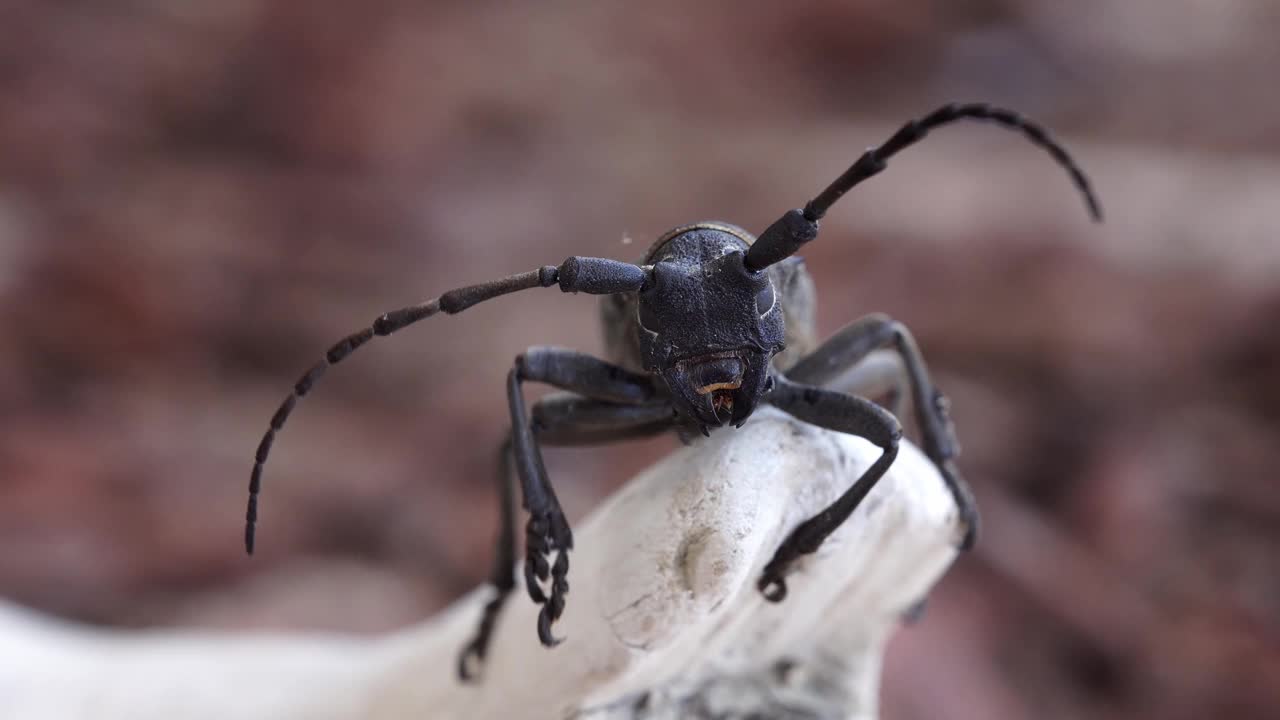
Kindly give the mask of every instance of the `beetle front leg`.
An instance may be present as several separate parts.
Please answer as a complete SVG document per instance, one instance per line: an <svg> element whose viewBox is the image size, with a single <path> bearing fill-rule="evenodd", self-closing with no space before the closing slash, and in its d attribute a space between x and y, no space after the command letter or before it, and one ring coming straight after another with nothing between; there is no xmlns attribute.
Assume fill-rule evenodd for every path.
<svg viewBox="0 0 1280 720"><path fill-rule="evenodd" d="M669 403L661 402L632 405L595 400L578 395L561 393L542 398L532 407L532 431L539 444L555 446L572 446L593 445L655 435L669 430L674 422L674 411ZM458 659L458 676L463 681L472 680L473 670L485 660L496 621L515 585L514 562L516 546L514 534L513 498L514 490L511 475L512 440L509 435L500 450L498 481L501 504L499 538L490 580L495 592L485 606L475 635L463 649Z"/></svg>
<svg viewBox="0 0 1280 720"><path fill-rule="evenodd" d="M538 443L526 411L520 385L526 381L542 382L592 398L620 404L644 404L654 399L656 392L651 379L578 352L558 348L535 347L520 355L508 377L507 389L512 423L512 453L523 491L523 505L530 515L526 528L526 556L524 570L527 592L534 602L542 605L537 626L540 642L549 647L560 642L551 634L551 626L562 614L568 589L567 574L569 565L568 552L573 546L572 533L547 476Z"/></svg>
<svg viewBox="0 0 1280 720"><path fill-rule="evenodd" d="M521 390L522 373L520 362L509 372L507 388L512 422L512 453L521 483L524 507L530 516L526 528L526 556L524 570L527 592L534 602L542 605L537 624L538 636L543 645L550 647L560 642L550 633L551 624L562 614L567 591L568 552L573 544L572 533L547 476L540 450L532 433ZM549 564L547 556L555 551L555 564ZM541 586L548 582L550 595Z"/></svg>
<svg viewBox="0 0 1280 720"><path fill-rule="evenodd" d="M867 439L882 449L882 454L851 487L829 506L799 525L785 540L765 567L758 583L759 590L772 602L780 602L787 594L785 576L791 565L802 555L815 552L826 538L848 518L892 464L897 455L902 429L895 417L874 403L856 396L792 382L775 374L775 386L766 401L802 421L824 428L847 433Z"/></svg>

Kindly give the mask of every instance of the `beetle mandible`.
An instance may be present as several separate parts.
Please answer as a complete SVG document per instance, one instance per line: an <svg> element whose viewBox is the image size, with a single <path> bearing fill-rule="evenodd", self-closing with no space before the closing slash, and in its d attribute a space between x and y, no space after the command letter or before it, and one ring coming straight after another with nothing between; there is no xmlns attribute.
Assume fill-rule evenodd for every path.
<svg viewBox="0 0 1280 720"><path fill-rule="evenodd" d="M782 353L789 340L812 335L811 319L801 309L810 303L811 282L796 251L817 237L820 218L852 187L884 170L889 159L937 127L962 119L985 120L1021 133L1067 170L1096 222L1102 211L1084 172L1044 128L1007 109L980 104L949 104L904 125L883 144L866 150L855 163L803 208L788 211L756 238L734 225L710 221L679 227L660 237L638 264L584 256L486 283L455 289L422 303L382 314L370 326L339 341L299 380L273 416L256 453L251 474L245 533L246 550L252 554L262 472L273 442L297 403L326 370L375 337L388 335L440 312L452 315L489 299L527 289L556 286L565 292L604 295L605 332L612 362L556 347L532 347L519 355L506 381L512 429L503 457L514 462L528 516L523 571L527 593L540 607L536 634L548 648L558 643L550 628L565 610L572 533L544 468L539 446L595 443L676 430L686 439L729 424L739 428L763 402L810 424L863 437L879 447L883 454L831 505L795 528L764 567L757 587L770 602L785 599L787 570L800 555L814 552L850 515L894 461L903 430L895 416L872 401L823 386L877 348L892 347L901 357L924 452L936 465L955 500L965 531L960 547L967 550L977 537L978 515L972 495L954 463L959 450L945 397L932 385L922 356L908 329L884 315L872 315L852 323L807 354ZM464 680L471 675L472 661L483 662L496 617L516 583L512 474L501 473L502 531L491 578L496 593L486 606L475 637L462 651L457 669ZM532 380L569 392L545 398L526 413L521 385Z"/></svg>

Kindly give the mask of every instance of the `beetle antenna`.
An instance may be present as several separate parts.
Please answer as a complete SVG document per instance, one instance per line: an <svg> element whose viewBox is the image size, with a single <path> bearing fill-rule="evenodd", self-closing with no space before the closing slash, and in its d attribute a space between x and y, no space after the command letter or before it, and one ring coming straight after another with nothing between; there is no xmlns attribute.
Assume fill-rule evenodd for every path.
<svg viewBox="0 0 1280 720"><path fill-rule="evenodd" d="M1103 213L1089 180L1065 149L1053 139L1045 129L1016 112L982 103L968 104L949 104L938 109L923 118L906 123L882 145L868 150L843 174L804 207L804 217L813 222L824 216L831 206L853 187L883 170L893 155L923 139L931 130L961 119L973 119L991 122L1012 130L1018 130L1034 144L1048 152L1069 174L1073 183L1083 196L1090 215L1095 222L1102 222Z"/></svg>
<svg viewBox="0 0 1280 720"><path fill-rule="evenodd" d="M922 140L931 130L961 119L983 120L1020 132L1034 144L1048 152L1069 174L1073 183L1083 196L1088 212L1094 221L1102 222L1103 213L1088 178L1062 146L1042 127L1016 112L982 103L968 104L948 104L919 119L908 122L880 146L867 149L855 163L803 208L789 211L761 234L748 250L744 262L750 270L759 271L792 255L803 245L818 237L818 222L841 197L856 185L884 170L889 159L900 151Z"/></svg>
<svg viewBox="0 0 1280 720"><path fill-rule="evenodd" d="M644 268L614 260L572 256L560 266L552 265L489 282L451 290L437 298L380 315L370 326L349 335L330 347L323 357L301 377L273 415L256 452L250 480L244 539L247 553L253 554L258 505L263 469L276 435L285 424L300 398L304 397L330 366L336 365L375 336L386 336L438 313L455 314L483 301L522 290L559 284L564 292L581 292L604 294L639 290L648 276Z"/></svg>

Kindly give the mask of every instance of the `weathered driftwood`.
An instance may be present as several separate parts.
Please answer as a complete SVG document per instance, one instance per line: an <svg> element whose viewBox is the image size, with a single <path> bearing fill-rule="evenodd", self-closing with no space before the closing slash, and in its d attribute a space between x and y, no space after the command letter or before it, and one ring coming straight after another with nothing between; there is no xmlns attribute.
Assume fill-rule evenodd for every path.
<svg viewBox="0 0 1280 720"><path fill-rule="evenodd" d="M149 719L375 720L409 718L875 718L883 646L905 612L923 597L953 559L958 535L953 501L932 466L914 447L905 445L896 463L852 518L789 578L790 595L783 604L768 604L754 587L761 568L791 528L839 494L879 453L871 444L802 424L766 409L738 431L725 431L676 453L637 477L577 526L567 610L557 629L567 640L554 650L541 647L535 637L535 607L518 589L508 604L479 684L462 686L455 678L455 656L470 634L490 590L479 589L424 625L379 638L314 635L223 635L178 631L136 632L101 631L52 621L20 609L0 606L0 716L8 720Z"/></svg>

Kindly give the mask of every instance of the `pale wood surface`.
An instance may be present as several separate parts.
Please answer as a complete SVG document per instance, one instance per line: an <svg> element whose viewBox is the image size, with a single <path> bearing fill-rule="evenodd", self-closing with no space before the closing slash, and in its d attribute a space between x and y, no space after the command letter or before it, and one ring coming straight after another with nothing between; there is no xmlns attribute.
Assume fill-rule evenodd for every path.
<svg viewBox="0 0 1280 720"><path fill-rule="evenodd" d="M766 409L739 431L721 431L705 442L677 452L634 479L576 527L567 611L556 629L566 642L551 651L538 646L534 629L535 608L519 590L501 621L483 679L475 686L460 686L453 675L456 652L471 632L488 590L478 590L425 624L378 638L316 635L220 635L198 632L106 632L56 622L13 606L0 606L0 717L16 720L207 718L222 720L362 718L552 718L695 717L711 711L733 714L766 707L778 715L803 708L812 717L875 717L881 653L902 612L924 596L953 560L957 530L951 498L933 468L912 445L904 448L893 468L845 526L789 578L790 597L778 606L764 602L754 587L760 569L793 526L837 496L879 452L866 442L813 428Z"/></svg>

